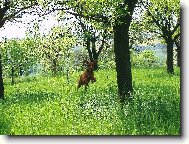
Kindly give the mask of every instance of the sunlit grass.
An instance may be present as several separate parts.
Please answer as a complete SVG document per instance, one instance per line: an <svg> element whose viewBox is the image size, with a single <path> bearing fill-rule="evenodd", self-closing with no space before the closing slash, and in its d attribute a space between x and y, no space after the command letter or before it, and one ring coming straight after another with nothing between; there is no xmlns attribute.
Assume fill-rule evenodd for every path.
<svg viewBox="0 0 189 144"><path fill-rule="evenodd" d="M5 94L6 100L0 103L0 111L2 112L0 118L0 134L17 135L97 135L180 135L180 76L179 69L176 69L175 75L168 75L164 69L133 69L133 81L134 91L133 95L134 99L122 107L120 103L117 95L116 72L113 70L100 70L94 73L98 82L90 85L86 92L82 86L77 92L77 82L80 72L71 74L68 81L65 76L49 77L41 77L31 78L23 79L14 85L5 84Z"/></svg>

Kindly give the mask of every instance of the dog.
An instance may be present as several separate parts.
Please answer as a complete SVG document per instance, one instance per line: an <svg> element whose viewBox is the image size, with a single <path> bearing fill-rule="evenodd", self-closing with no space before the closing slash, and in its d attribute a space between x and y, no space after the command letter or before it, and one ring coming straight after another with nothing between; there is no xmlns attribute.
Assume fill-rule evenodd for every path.
<svg viewBox="0 0 189 144"><path fill-rule="evenodd" d="M77 89L78 89L83 85L85 86L85 90L86 90L90 81L93 83L96 82L96 78L94 76L94 66L95 66L97 62L95 60L91 61L86 61L88 60L84 61L85 66L86 64L86 69L80 76L80 78L78 82L78 86Z"/></svg>

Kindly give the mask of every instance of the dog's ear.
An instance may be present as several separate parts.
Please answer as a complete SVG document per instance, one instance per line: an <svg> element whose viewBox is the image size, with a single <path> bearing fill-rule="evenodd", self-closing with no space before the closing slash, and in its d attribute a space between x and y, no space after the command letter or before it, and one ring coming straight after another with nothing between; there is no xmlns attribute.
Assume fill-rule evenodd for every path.
<svg viewBox="0 0 189 144"><path fill-rule="evenodd" d="M87 64L90 63L86 60L83 61L83 66L86 67L87 67Z"/></svg>
<svg viewBox="0 0 189 144"><path fill-rule="evenodd" d="M97 64L97 60L93 60L93 63L96 64Z"/></svg>
<svg viewBox="0 0 189 144"><path fill-rule="evenodd" d="M92 63L95 65L97 65L97 60L93 60Z"/></svg>

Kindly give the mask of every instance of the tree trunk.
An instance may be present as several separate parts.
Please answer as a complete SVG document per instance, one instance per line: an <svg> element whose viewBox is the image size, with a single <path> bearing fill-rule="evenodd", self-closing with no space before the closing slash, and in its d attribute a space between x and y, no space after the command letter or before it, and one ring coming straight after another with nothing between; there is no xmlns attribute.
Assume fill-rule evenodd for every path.
<svg viewBox="0 0 189 144"><path fill-rule="evenodd" d="M90 49L90 39L91 38L87 37L86 46L86 48L88 52L90 60L94 59L92 57L92 53Z"/></svg>
<svg viewBox="0 0 189 144"><path fill-rule="evenodd" d="M52 61L52 74L54 77L57 73L57 61L58 60L54 59Z"/></svg>
<svg viewBox="0 0 189 144"><path fill-rule="evenodd" d="M11 70L11 83L13 86L14 82L14 67L12 67Z"/></svg>
<svg viewBox="0 0 189 144"><path fill-rule="evenodd" d="M118 92L122 103L124 101L126 97L129 98L132 91L133 91L132 82L131 64L130 60L129 41L129 33L128 35L129 29L129 25L131 25L127 23L122 19L126 19L126 17L123 17L121 20L124 22L114 26L114 49L116 66L117 76ZM129 23L129 20L128 21Z"/></svg>
<svg viewBox="0 0 189 144"><path fill-rule="evenodd" d="M5 14L10 7L10 3L12 2L6 0L3 4L3 7L0 8L0 28L2 28L5 22L5 19L3 19L5 15ZM1 52L0 54L0 99L4 99L4 89L3 80L2 71L2 67Z"/></svg>
<svg viewBox="0 0 189 144"><path fill-rule="evenodd" d="M19 75L22 76L23 76L23 67L21 65L19 68Z"/></svg>
<svg viewBox="0 0 189 144"><path fill-rule="evenodd" d="M97 60L98 62L98 56L100 55L97 54L96 47L96 38L92 38L91 40L92 44L92 57L93 55L92 60L95 60L96 62L94 66L94 70L95 72L98 68L98 65Z"/></svg>
<svg viewBox="0 0 189 144"><path fill-rule="evenodd" d="M69 69L67 67L66 72L66 77L68 84L69 82Z"/></svg>
<svg viewBox="0 0 189 144"><path fill-rule="evenodd" d="M171 74L174 74L173 63L173 41L174 40L170 39L166 41L167 45L167 72Z"/></svg>
<svg viewBox="0 0 189 144"><path fill-rule="evenodd" d="M94 38L89 38L88 36L86 43L87 48L86 46L86 48L88 52L90 61L96 60L97 62L98 58L98 55L96 51L96 46L95 42L96 44L96 39ZM97 70L98 69L98 65L99 64L95 63L94 68L94 70ZM92 43L92 45L89 44Z"/></svg>
<svg viewBox="0 0 189 144"><path fill-rule="evenodd" d="M3 83L2 70L2 66L1 53L0 55L0 99L4 99L4 87Z"/></svg>
<svg viewBox="0 0 189 144"><path fill-rule="evenodd" d="M97 57L96 46L96 40L93 36L91 39L92 46L92 50L93 60L96 59L97 61Z"/></svg>

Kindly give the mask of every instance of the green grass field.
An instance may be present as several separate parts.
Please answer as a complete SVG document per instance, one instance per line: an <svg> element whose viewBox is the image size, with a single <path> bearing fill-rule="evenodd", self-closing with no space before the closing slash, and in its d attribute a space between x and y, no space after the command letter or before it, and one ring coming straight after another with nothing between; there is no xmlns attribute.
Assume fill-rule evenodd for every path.
<svg viewBox="0 0 189 144"><path fill-rule="evenodd" d="M114 70L100 70L94 73L98 82L90 85L86 92L83 87L77 91L77 81L81 72L71 74L68 82L65 76L49 77L44 77L26 78L18 80L15 85L11 85L8 80L5 80L5 94L6 100L0 103L0 134L11 135L180 135L181 130L180 117L180 73L179 69L175 69L175 75L168 75L165 69L159 68L139 69L132 69L133 77L133 83L134 91L133 95L134 99L124 105L122 110L117 94L116 73Z"/></svg>

